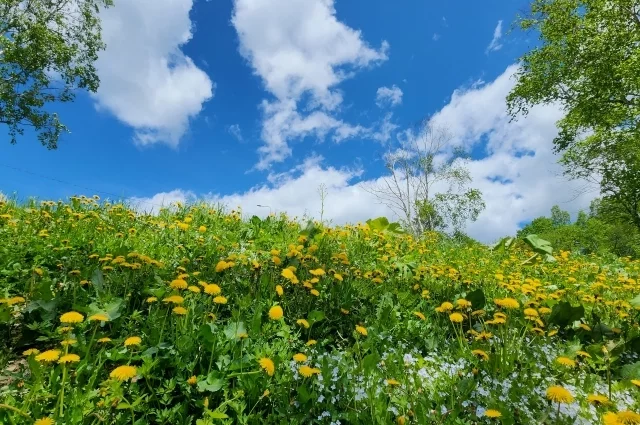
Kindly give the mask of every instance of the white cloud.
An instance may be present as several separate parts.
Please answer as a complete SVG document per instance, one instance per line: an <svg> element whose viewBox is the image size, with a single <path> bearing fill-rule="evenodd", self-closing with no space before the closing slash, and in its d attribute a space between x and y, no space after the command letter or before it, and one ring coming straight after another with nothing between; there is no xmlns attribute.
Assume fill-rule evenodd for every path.
<svg viewBox="0 0 640 425"><path fill-rule="evenodd" d="M511 66L491 83L477 82L469 88L455 90L449 103L430 118L434 126L446 127L451 133L457 146L471 148L480 143L486 143L486 157L470 161L469 168L474 180L473 186L482 190L487 207L476 222L469 225L466 232L484 242L492 242L502 236L516 233L519 223L548 213L554 203L574 214L581 209L586 209L596 193L591 193L575 198L575 192L585 184L579 181L566 181L561 175L562 170L553 151L552 141L557 133L556 123L563 115L558 105L545 105L532 108L527 117L511 123L506 109L505 98L515 82L512 78L517 67ZM319 157L314 157L289 172L270 176L269 183L255 187L245 192L231 195L207 195L208 199L225 203L231 207L242 206L245 213L263 215L269 212L255 205L268 205L275 211L286 211L299 216L306 212L315 217L319 216L320 196L300 196L323 183L330 189L324 216L338 224L361 221L383 215L396 219L388 209L378 203L365 189L365 185L378 183L376 180L361 181L362 169L339 169L329 166L323 167Z"/></svg>
<svg viewBox="0 0 640 425"><path fill-rule="evenodd" d="M328 132L347 128L346 133L354 133L353 127L330 115L337 113L343 99L342 93L336 88L339 83L353 75L356 70L374 65L387 59L388 42L384 41L379 49L372 48L362 39L360 31L348 27L337 19L333 0L236 0L232 20L240 40L240 51L263 82L266 90L274 96L275 100L264 100L261 106L264 114L262 137L264 144L259 150L260 160L257 167L265 170L271 163L282 161L292 154L288 141L311 135L323 138ZM308 115L304 116L297 110L301 106Z"/></svg>
<svg viewBox="0 0 640 425"><path fill-rule="evenodd" d="M381 87L377 89L376 96L376 104L380 107L389 106L393 107L398 105L402 103L402 99L403 93L401 89L395 85L391 87Z"/></svg>
<svg viewBox="0 0 640 425"><path fill-rule="evenodd" d="M493 37L491 41L486 50L486 53L499 50L503 47L500 41L502 37L502 20L499 20L496 27L495 26Z"/></svg>
<svg viewBox="0 0 640 425"><path fill-rule="evenodd" d="M152 214L158 213L161 208L171 207L174 203L179 202L184 204L196 201L197 198L194 192L178 189L168 192L164 192L158 193L151 197L146 198L144 197L133 197L128 199L128 204L139 211Z"/></svg>
<svg viewBox="0 0 640 425"><path fill-rule="evenodd" d="M241 127L237 124L233 124L228 127L228 132L237 140L241 142L244 140L242 134Z"/></svg>
<svg viewBox="0 0 640 425"><path fill-rule="evenodd" d="M441 35L437 33L434 33L432 37L433 42L434 41L438 41L441 37Z"/></svg>
<svg viewBox="0 0 640 425"><path fill-rule="evenodd" d="M100 54L97 66L101 84L95 98L98 108L106 110L134 129L136 142L144 145L161 142L175 147L188 129L189 120L199 114L204 103L213 96L214 85L205 72L198 68L189 57L185 56L179 49L192 38L192 24L189 15L194 0L119 0L115 6L101 12L103 38L108 47Z"/></svg>

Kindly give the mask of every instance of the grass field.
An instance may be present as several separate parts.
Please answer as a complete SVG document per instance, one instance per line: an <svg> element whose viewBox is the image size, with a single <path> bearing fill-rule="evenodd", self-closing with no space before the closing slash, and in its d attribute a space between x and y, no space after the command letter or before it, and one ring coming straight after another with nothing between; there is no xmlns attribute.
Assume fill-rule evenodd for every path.
<svg viewBox="0 0 640 425"><path fill-rule="evenodd" d="M455 243L435 234L416 240L379 221L355 226L326 227L318 223L303 226L284 216L243 220L239 211L224 213L205 205L175 206L154 215L141 215L125 206L82 197L63 202L0 203L0 424L11 424L465 424L640 424L640 261L553 252L556 261L544 261L521 242L495 250L473 243Z"/></svg>

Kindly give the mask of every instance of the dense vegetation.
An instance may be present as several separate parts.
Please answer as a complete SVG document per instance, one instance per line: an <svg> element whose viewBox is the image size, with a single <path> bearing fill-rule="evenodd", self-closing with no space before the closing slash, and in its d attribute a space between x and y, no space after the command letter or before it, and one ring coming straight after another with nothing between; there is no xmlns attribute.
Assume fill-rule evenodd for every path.
<svg viewBox="0 0 640 425"><path fill-rule="evenodd" d="M640 262L560 251L552 258L533 253L527 244L510 241L493 250L477 244L453 243L433 233L416 240L382 219L355 226L330 228L318 223L303 227L284 216L242 220L239 211L227 214L204 205L171 207L154 216L142 215L125 207L82 197L67 203L43 202L18 205L8 200L0 204L0 399L0 422L10 424L233 424L473 424L477 423L530 424L631 424L640 422L639 302ZM534 251L549 249L544 243L530 238Z"/></svg>

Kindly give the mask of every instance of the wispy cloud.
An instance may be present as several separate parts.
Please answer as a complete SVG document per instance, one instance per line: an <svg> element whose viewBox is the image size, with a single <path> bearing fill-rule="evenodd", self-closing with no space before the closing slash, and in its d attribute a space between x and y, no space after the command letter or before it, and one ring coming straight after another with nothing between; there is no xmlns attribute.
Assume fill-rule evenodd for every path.
<svg viewBox="0 0 640 425"><path fill-rule="evenodd" d="M500 41L502 37L502 20L499 20L496 27L495 26L493 37L491 41L486 50L486 54L492 51L496 51L501 49L503 45Z"/></svg>
<svg viewBox="0 0 640 425"><path fill-rule="evenodd" d="M235 138L240 142L244 141L241 130L240 126L237 124L233 124L228 127L228 132Z"/></svg>
<svg viewBox="0 0 640 425"><path fill-rule="evenodd" d="M381 87L377 89L376 98L376 104L381 108L387 106L393 107L398 105L402 103L402 99L403 93L399 87L394 84L392 87Z"/></svg>

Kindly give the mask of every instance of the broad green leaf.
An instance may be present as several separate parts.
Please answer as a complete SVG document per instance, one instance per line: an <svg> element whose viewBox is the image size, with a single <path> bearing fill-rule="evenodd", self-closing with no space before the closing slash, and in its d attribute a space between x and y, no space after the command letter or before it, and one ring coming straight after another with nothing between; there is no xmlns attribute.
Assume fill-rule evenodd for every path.
<svg viewBox="0 0 640 425"><path fill-rule="evenodd" d="M470 293L464 298L469 301L470 301L474 310L482 309L486 303L486 298L484 293L482 289L478 288Z"/></svg>
<svg viewBox="0 0 640 425"><path fill-rule="evenodd" d="M523 239L531 248L535 252L542 255L546 254L551 255L553 250L550 242L543 239L534 234L530 234L523 238Z"/></svg>
<svg viewBox="0 0 640 425"><path fill-rule="evenodd" d="M584 316L584 307L581 305L574 307L568 302L562 301L554 306L548 320L550 324L554 324L562 328L564 328L583 318Z"/></svg>
<svg viewBox="0 0 640 425"><path fill-rule="evenodd" d="M232 322L227 325L224 331L226 337L230 340L234 340L239 338L241 334L247 333L243 322Z"/></svg>

